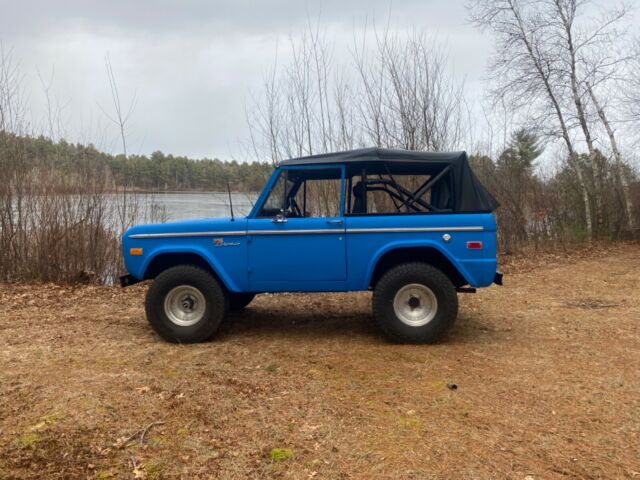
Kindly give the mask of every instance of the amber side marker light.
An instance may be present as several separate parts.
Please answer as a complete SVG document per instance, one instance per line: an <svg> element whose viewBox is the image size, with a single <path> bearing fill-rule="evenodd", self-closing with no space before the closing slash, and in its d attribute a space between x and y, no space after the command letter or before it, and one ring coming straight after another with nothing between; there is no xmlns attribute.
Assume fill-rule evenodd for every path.
<svg viewBox="0 0 640 480"><path fill-rule="evenodd" d="M131 256L132 255L136 255L136 256L144 254L143 253L143 249L141 248L130 248L129 252Z"/></svg>
<svg viewBox="0 0 640 480"><path fill-rule="evenodd" d="M481 241L470 241L468 242L467 243L467 249L482 249L483 247L483 245Z"/></svg>

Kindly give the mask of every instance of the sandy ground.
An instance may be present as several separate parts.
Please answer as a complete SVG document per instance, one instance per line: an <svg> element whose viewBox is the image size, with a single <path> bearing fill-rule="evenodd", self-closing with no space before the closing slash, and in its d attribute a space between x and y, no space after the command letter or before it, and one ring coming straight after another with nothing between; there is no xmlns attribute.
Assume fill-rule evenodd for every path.
<svg viewBox="0 0 640 480"><path fill-rule="evenodd" d="M506 285L462 296L458 324L444 342L431 346L404 346L387 343L370 321L370 294L262 295L244 312L228 319L216 339L204 345L180 346L164 343L149 328L143 314L144 285L124 290L105 287L16 286L0 285L0 478L336 478L471 479L640 478L640 246L630 245L578 256L546 256L507 265ZM141 433L126 439L149 425L141 442Z"/></svg>

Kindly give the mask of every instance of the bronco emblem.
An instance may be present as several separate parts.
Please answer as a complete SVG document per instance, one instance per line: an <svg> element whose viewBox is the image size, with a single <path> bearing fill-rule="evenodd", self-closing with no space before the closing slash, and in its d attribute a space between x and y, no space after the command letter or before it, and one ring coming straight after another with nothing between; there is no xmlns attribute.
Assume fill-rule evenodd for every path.
<svg viewBox="0 0 640 480"><path fill-rule="evenodd" d="M223 238L214 238L213 240L214 246L218 247L239 246L241 242L225 242Z"/></svg>

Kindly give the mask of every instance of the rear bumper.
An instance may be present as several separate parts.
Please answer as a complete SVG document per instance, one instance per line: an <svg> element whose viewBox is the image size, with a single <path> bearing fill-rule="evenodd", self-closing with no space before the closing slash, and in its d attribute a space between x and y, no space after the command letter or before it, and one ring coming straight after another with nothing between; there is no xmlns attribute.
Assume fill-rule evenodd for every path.
<svg viewBox="0 0 640 480"><path fill-rule="evenodd" d="M501 286L503 285L503 273L498 271L495 274L493 282L494 283Z"/></svg>
<svg viewBox="0 0 640 480"><path fill-rule="evenodd" d="M141 280L138 279L129 274L127 274L119 277L120 286L123 288L140 282Z"/></svg>

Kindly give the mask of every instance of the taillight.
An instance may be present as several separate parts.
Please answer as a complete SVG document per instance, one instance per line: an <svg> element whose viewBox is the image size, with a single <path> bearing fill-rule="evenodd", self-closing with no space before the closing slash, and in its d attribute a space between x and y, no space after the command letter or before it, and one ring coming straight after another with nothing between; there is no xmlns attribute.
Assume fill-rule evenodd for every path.
<svg viewBox="0 0 640 480"><path fill-rule="evenodd" d="M482 249L483 247L482 241L468 241L467 244L467 249Z"/></svg>

